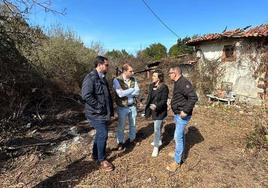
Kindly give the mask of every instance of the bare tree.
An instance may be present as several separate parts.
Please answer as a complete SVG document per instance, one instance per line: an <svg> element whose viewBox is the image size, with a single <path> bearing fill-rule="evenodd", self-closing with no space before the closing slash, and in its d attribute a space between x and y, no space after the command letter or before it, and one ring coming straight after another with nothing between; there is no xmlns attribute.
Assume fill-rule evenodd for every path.
<svg viewBox="0 0 268 188"><path fill-rule="evenodd" d="M52 8L52 1L50 0L41 1L37 0L0 0L0 5L5 5L5 6L9 12L11 14L14 16L19 16L17 15L23 16L27 15L31 11L33 7L39 7L43 9L44 9L45 12L49 12L57 14L65 15L66 9L64 9L59 11Z"/></svg>

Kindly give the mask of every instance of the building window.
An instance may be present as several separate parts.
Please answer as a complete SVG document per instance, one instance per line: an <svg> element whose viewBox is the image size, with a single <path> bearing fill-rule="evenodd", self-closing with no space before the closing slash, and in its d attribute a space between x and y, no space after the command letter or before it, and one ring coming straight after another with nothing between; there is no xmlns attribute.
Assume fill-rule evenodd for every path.
<svg viewBox="0 0 268 188"><path fill-rule="evenodd" d="M223 60L226 61L234 61L235 59L235 49L234 45L225 45L223 49Z"/></svg>

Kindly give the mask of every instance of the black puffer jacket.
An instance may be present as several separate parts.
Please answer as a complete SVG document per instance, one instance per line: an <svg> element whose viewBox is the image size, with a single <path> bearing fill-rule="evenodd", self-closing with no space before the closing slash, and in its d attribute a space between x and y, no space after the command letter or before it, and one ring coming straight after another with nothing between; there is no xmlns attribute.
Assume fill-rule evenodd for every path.
<svg viewBox="0 0 268 188"><path fill-rule="evenodd" d="M192 113L194 106L198 99L198 98L195 91L194 90L191 83L185 77L181 76L176 82L174 82L173 96L171 102L171 107L175 115L176 114L180 114L181 111L183 111L189 115L192 115Z"/></svg>
<svg viewBox="0 0 268 188"><path fill-rule="evenodd" d="M156 91L156 96L153 102L152 99L153 84L150 84L149 87L148 95L146 103L145 112L145 117L149 118L152 114L152 119L155 120L163 120L167 115L167 102L169 91L167 85L163 84L162 83ZM149 107L150 107L150 104L154 104L156 105L156 109L154 113L152 111Z"/></svg>
<svg viewBox="0 0 268 188"><path fill-rule="evenodd" d="M85 113L87 118L91 119L106 120L110 120L113 115L113 105L111 95L110 93L108 84L105 78L103 79L100 78L96 69L95 69L88 74L87 74L83 81L82 88L82 98L85 102Z"/></svg>

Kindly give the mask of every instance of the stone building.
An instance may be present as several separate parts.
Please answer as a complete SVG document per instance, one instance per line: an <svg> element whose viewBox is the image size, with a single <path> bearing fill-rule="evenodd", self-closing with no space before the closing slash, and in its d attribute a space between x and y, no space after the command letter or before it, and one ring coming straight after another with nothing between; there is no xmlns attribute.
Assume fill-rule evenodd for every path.
<svg viewBox="0 0 268 188"><path fill-rule="evenodd" d="M207 61L219 63L219 68L225 71L218 82L222 82L231 83L233 92L236 94L237 100L253 104L260 104L267 101L268 97L268 31L268 24L264 24L253 28L248 28L225 31L223 33L207 34L203 36L195 38L187 42L186 44L195 47L196 56L199 58L197 65L202 67Z"/></svg>

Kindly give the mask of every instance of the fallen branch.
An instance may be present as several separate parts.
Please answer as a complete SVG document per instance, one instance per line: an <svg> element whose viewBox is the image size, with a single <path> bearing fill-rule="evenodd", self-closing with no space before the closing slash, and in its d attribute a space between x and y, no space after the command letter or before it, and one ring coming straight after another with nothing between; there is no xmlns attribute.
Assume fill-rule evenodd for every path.
<svg viewBox="0 0 268 188"><path fill-rule="evenodd" d="M194 169L197 165L198 166L201 161L200 155L198 153L194 152L198 157L198 161L193 165L188 168L187 172Z"/></svg>
<svg viewBox="0 0 268 188"><path fill-rule="evenodd" d="M55 143L54 142L50 143L51 142L47 142L43 143L38 143L26 145L18 146L10 146L5 149L12 150L17 150L22 148L31 147L39 146L50 145L54 145Z"/></svg>
<svg viewBox="0 0 268 188"><path fill-rule="evenodd" d="M65 180L59 181L60 183L69 182L78 181L78 179L68 179L70 180Z"/></svg>
<svg viewBox="0 0 268 188"><path fill-rule="evenodd" d="M39 105L36 105L36 114L39 120L42 121L43 121L42 117L40 116L39 112L38 108L39 110Z"/></svg>
<svg viewBox="0 0 268 188"><path fill-rule="evenodd" d="M80 104L82 103L78 100L72 99L74 98L66 97L62 97L62 98L70 100L75 102L79 104Z"/></svg>

